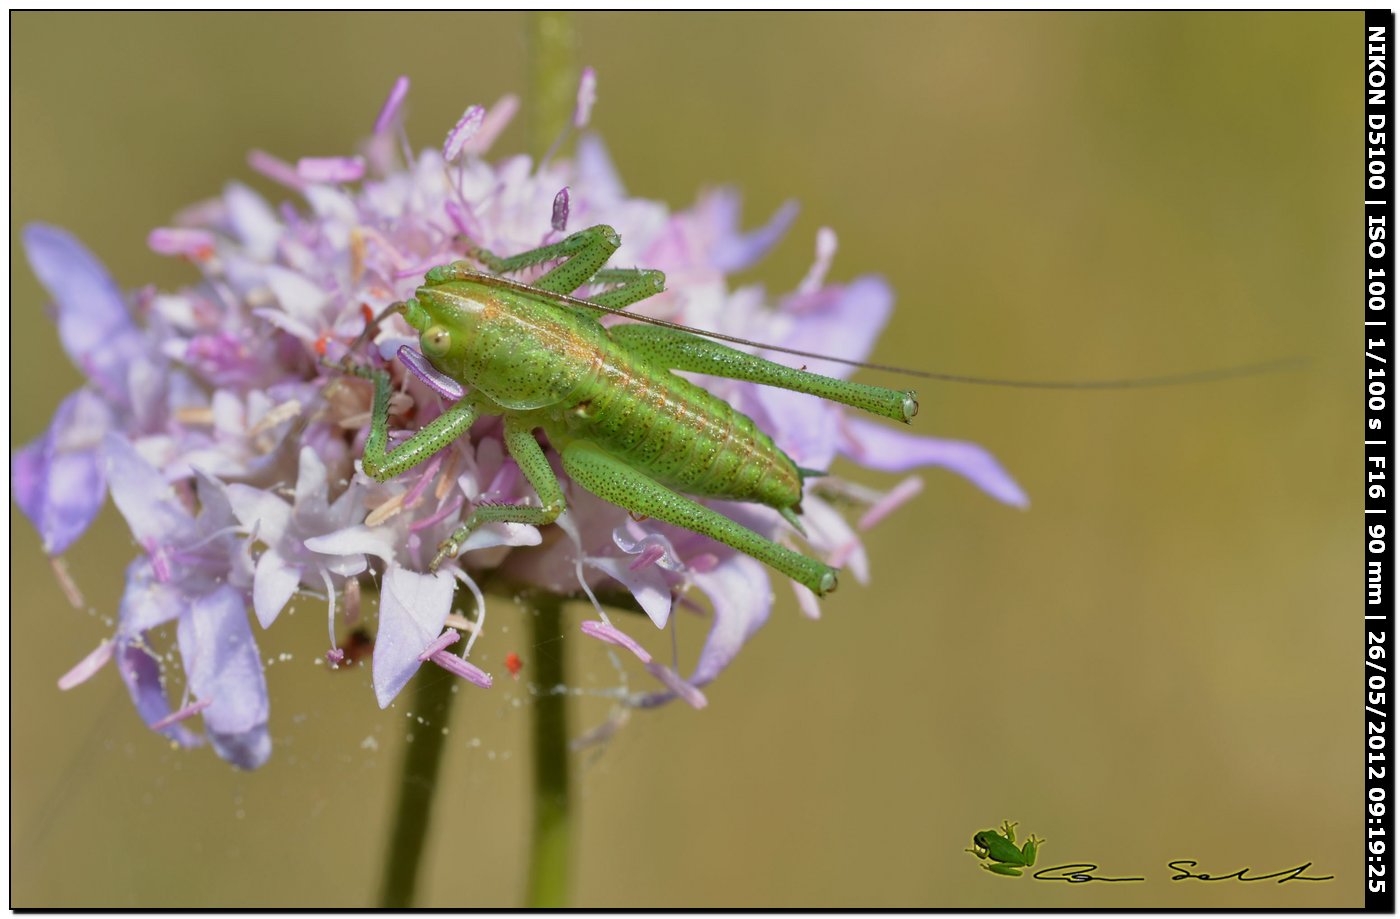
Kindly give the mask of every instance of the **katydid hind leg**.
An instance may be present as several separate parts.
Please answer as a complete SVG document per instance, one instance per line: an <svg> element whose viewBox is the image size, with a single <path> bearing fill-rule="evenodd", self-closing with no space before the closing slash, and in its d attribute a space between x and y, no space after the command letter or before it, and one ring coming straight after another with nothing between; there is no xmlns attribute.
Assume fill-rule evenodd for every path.
<svg viewBox="0 0 1400 919"><path fill-rule="evenodd" d="M710 537L757 559L822 595L835 589L837 581L836 569L778 544L746 528L713 510L673 491L586 441L577 441L565 447L561 454L565 470L575 483L601 498L634 513L657 519Z"/></svg>

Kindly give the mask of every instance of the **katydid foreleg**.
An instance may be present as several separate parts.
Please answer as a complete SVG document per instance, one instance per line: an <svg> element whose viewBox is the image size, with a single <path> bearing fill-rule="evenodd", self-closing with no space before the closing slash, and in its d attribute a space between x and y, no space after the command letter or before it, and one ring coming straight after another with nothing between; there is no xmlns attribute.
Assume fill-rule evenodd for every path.
<svg viewBox="0 0 1400 919"><path fill-rule="evenodd" d="M387 449L389 407L392 385L386 371L364 368L351 368L351 372L374 382L374 392L370 432L364 448L363 464L364 472L379 481L385 481L421 464L467 432L480 413L470 398L460 400L395 448Z"/></svg>

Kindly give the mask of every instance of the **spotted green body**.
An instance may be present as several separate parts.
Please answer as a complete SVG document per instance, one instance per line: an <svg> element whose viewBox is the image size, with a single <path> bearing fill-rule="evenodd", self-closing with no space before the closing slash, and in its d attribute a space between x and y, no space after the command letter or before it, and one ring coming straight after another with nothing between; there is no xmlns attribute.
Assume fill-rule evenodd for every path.
<svg viewBox="0 0 1400 919"><path fill-rule="evenodd" d="M615 339L593 318L569 314L536 294L482 280L454 280L418 291L418 303L431 303L436 323L452 329L453 350L431 359L438 370L471 386L486 408L510 413L543 432L561 454L575 441L586 441L663 484L692 495L760 503L777 508L794 508L800 503L802 486L797 467L750 419L704 389L671 372L643 352Z"/></svg>
<svg viewBox="0 0 1400 919"><path fill-rule="evenodd" d="M776 364L677 329L638 324L603 327L596 306L617 310L663 289L659 271L600 270L620 242L610 227L594 227L553 245L504 260L486 252L472 253L480 264L499 273L565 257L565 261L527 287L461 262L431 270L413 298L398 308L420 335L421 351L437 372L468 388L461 400L399 447L387 451L389 379L382 371L365 371L377 382L373 424L365 449L364 470L382 481L428 459L484 416L504 417L506 446L540 496L542 505L485 505L477 507L440 550L432 568L453 554L472 528L495 519L546 525L564 509L562 490L534 435L542 430L576 484L627 510L700 532L762 560L822 595L836 587L836 570L748 530L685 495L762 504L773 508L798 527L803 473L746 415L672 371L696 371L814 393L906 422L918 411L915 394L833 379ZM584 302L566 295L586 283L621 284Z"/></svg>

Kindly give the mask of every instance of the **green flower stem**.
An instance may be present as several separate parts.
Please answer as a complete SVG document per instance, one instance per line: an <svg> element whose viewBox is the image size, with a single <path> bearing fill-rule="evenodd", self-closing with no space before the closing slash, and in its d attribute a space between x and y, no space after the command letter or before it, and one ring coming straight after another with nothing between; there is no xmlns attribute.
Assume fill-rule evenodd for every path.
<svg viewBox="0 0 1400 919"><path fill-rule="evenodd" d="M580 73L576 60L576 41L574 25L569 13L557 11L536 11L529 14L530 115L529 119L530 145L536 156L542 156L571 120Z"/></svg>
<svg viewBox="0 0 1400 919"><path fill-rule="evenodd" d="M526 906L536 908L555 908L568 906L571 818L566 696L560 691L566 685L564 633L560 597L533 595L534 615L526 615L532 624L533 676L537 694L533 708L532 740L534 749L533 784L534 815L528 863ZM530 119L530 146L541 157L560 135L571 118L580 73L577 65L575 28L568 13L540 11L529 13Z"/></svg>
<svg viewBox="0 0 1400 919"><path fill-rule="evenodd" d="M380 900L380 907L392 909L412 907L415 897L419 868L429 829L431 807L445 748L456 678L435 666L423 666L414 679L412 712L423 721L404 748L399 794L393 828L386 857Z"/></svg>
<svg viewBox="0 0 1400 919"><path fill-rule="evenodd" d="M535 615L531 617L534 679L537 694L533 708L532 740L534 749L533 780L534 815L529 860L526 905L532 908L561 908L569 905L569 882L571 847L571 803L566 696L561 689L566 685L565 646L561 613L562 603L558 597L548 596L537 599Z"/></svg>

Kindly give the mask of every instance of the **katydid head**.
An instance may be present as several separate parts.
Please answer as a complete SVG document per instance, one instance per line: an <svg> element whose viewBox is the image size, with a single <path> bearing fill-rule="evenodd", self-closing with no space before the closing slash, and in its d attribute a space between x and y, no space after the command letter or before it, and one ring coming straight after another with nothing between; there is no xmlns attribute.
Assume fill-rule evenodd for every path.
<svg viewBox="0 0 1400 919"><path fill-rule="evenodd" d="M478 303L445 286L426 286L418 289L415 297L409 299L401 305L401 311L407 323L420 334L419 350L438 370L451 374L453 364L460 363L460 354L467 344L472 330L472 318L479 309ZM455 351L459 356L457 360L452 359Z"/></svg>

